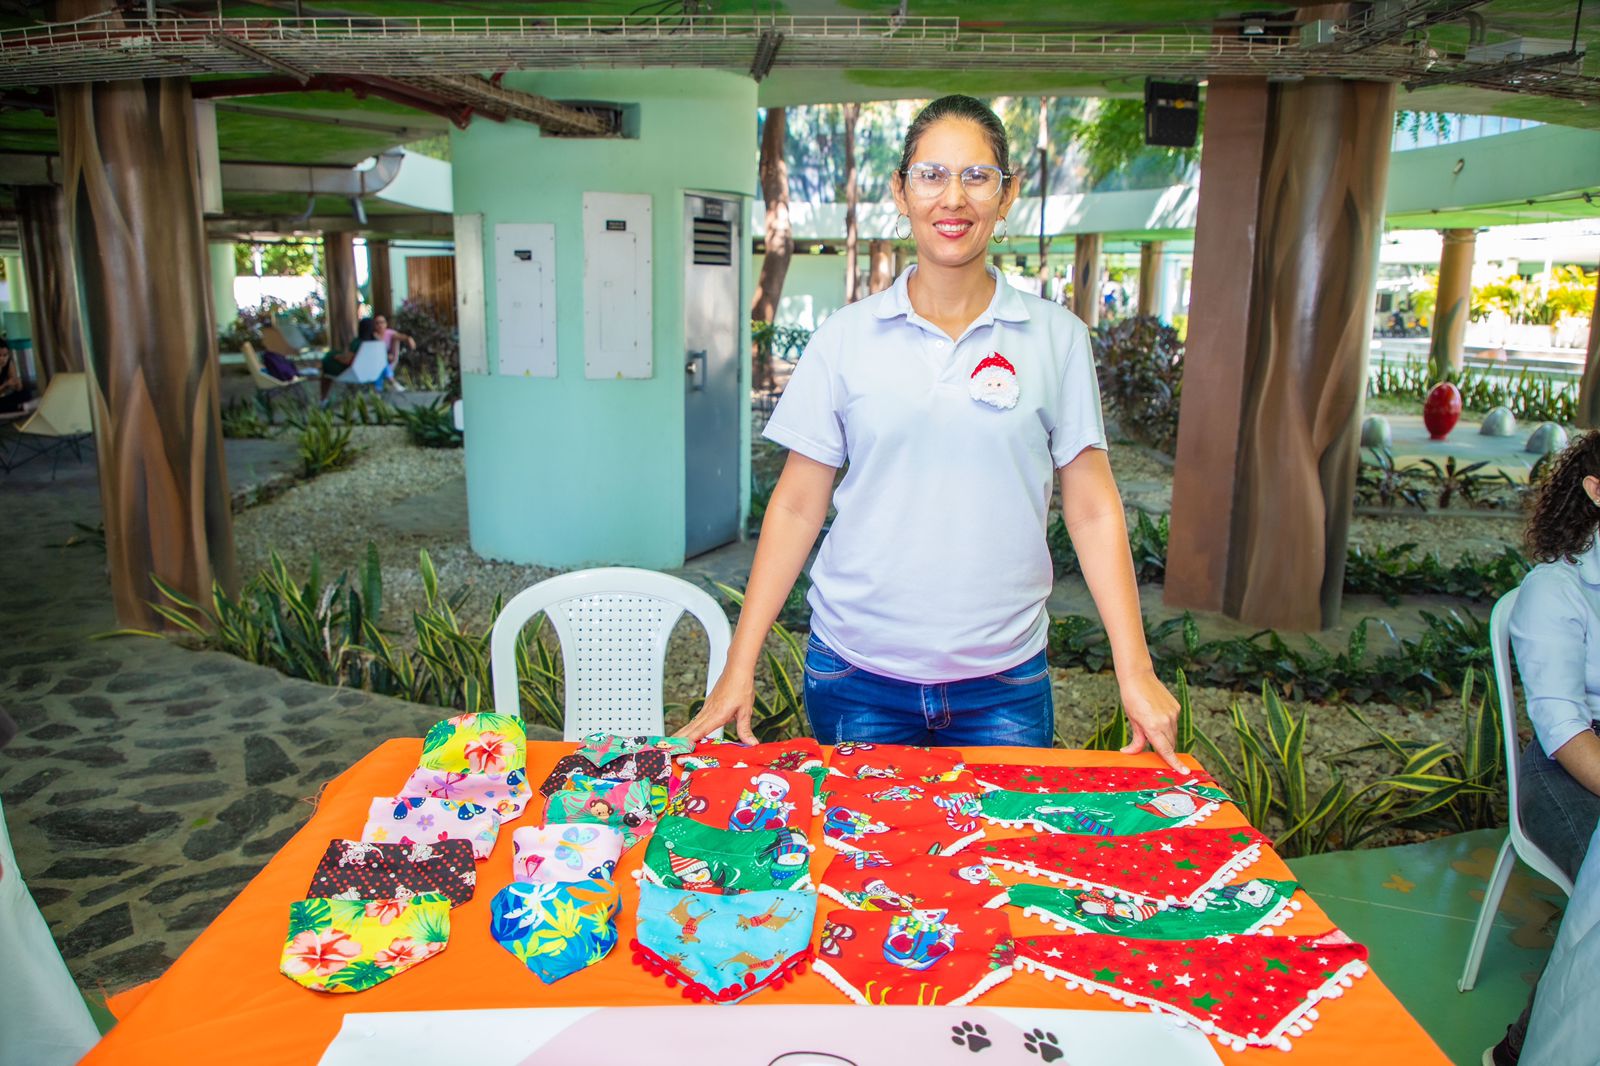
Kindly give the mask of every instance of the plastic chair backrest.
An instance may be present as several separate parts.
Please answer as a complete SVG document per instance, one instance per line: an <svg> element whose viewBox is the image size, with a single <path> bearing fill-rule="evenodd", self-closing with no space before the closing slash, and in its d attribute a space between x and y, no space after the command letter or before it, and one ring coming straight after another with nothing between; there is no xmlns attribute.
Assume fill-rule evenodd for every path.
<svg viewBox="0 0 1600 1066"><path fill-rule="evenodd" d="M388 365L386 345L381 341L375 340L361 343L349 367L337 377L337 381L361 384L369 384L378 381Z"/></svg>
<svg viewBox="0 0 1600 1066"><path fill-rule="evenodd" d="M53 375L32 417L18 427L18 431L43 436L65 437L91 433L93 429L88 390L87 375L82 372L63 372Z"/></svg>
<svg viewBox="0 0 1600 1066"><path fill-rule="evenodd" d="M287 343L289 351L299 351L309 346L308 340L299 325L291 319L280 316L275 319L273 327ZM274 348L268 343L269 350L282 350ZM265 334L263 339L266 344Z"/></svg>
<svg viewBox="0 0 1600 1066"><path fill-rule="evenodd" d="M732 634L723 610L709 594L685 580L655 571L623 567L588 569L555 577L525 589L505 605L494 625L491 638L491 675L497 711L521 715L516 652L521 629L541 611L548 616L560 642L565 686L564 738L571 741L597 731L625 735L659 735L663 729L663 674L669 636L685 610L698 620L708 635L707 694L723 670Z"/></svg>
<svg viewBox="0 0 1600 1066"><path fill-rule="evenodd" d="M301 351L307 346L303 343L294 345L276 326L265 326L260 330L263 346L268 350L276 351L287 354L293 354Z"/></svg>
<svg viewBox="0 0 1600 1066"><path fill-rule="evenodd" d="M1519 760L1516 699L1512 681L1510 620L1518 595L1518 589L1512 589L1499 599L1492 610L1490 621L1490 638L1497 690L1499 694L1502 733L1506 759L1509 833L1514 850L1529 867L1552 881L1568 896L1572 893L1572 882L1554 861L1527 837L1520 820L1519 807ZM1536 735L1532 743L1539 743Z"/></svg>

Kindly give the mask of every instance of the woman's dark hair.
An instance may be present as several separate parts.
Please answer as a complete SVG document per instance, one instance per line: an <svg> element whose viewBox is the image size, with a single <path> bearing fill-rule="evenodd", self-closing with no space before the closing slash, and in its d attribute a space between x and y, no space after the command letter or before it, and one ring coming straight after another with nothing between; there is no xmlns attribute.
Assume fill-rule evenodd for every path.
<svg viewBox="0 0 1600 1066"><path fill-rule="evenodd" d="M932 101L919 112L908 128L898 172L903 180L907 171L912 163L917 144L925 131L936 122L949 118L965 119L978 125L989 142L999 168L1008 175L1005 181L1010 182L1008 140L1004 125L994 111L977 99L964 95L948 95Z"/></svg>
<svg viewBox="0 0 1600 1066"><path fill-rule="evenodd" d="M1551 461L1552 469L1544 478L1530 508L1525 540L1530 557L1534 562L1576 561L1576 557L1589 548L1600 525L1600 510L1582 487L1584 479L1590 476L1600 478L1600 431L1592 431L1579 437Z"/></svg>
<svg viewBox="0 0 1600 1066"><path fill-rule="evenodd" d="M376 333L375 317L363 317L358 323L357 340L365 342L379 339Z"/></svg>

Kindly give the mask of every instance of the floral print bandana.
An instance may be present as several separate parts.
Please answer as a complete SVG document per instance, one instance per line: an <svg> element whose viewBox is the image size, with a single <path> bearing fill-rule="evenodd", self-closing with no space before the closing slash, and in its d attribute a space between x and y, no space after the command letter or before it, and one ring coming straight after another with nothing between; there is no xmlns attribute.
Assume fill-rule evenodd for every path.
<svg viewBox="0 0 1600 1066"><path fill-rule="evenodd" d="M959 772L963 766L961 753L954 749L885 744L844 742L834 748L830 768L834 773L853 778L897 778L915 781L941 781Z"/></svg>
<svg viewBox="0 0 1600 1066"><path fill-rule="evenodd" d="M816 912L816 895L812 892L776 891L749 892L733 896L715 896L645 883L640 888L633 959L646 971L664 978L669 987L683 986L683 995L695 1002L734 1003L766 988L779 987L802 969L811 956L810 940Z"/></svg>
<svg viewBox="0 0 1600 1066"><path fill-rule="evenodd" d="M612 761L643 751L660 751L671 757L688 753L693 749L695 742L686 738L653 736L623 737L602 733L595 733L585 737L575 754L589 760L603 770Z"/></svg>
<svg viewBox="0 0 1600 1066"><path fill-rule="evenodd" d="M513 834L513 876L517 881L539 883L561 883L611 879L623 848L623 834L614 828L597 824L555 824L547 826L517 828Z"/></svg>
<svg viewBox="0 0 1600 1066"><path fill-rule="evenodd" d="M831 860L818 891L852 909L906 912L913 909L944 908L950 910L978 909L998 906L1006 901L1007 890L986 864L972 857L939 855L918 855L891 859L881 856L882 864L864 865L853 860L864 853L840 854Z"/></svg>
<svg viewBox="0 0 1600 1066"><path fill-rule="evenodd" d="M900 913L835 909L827 914L818 949L816 970L850 999L862 1005L966 1005L1012 975L1015 950L1004 909L961 909L929 908Z"/></svg>
<svg viewBox="0 0 1600 1066"><path fill-rule="evenodd" d="M1186 776L1179 774L1166 767L1098 767L1032 766L1012 764L973 764L966 767L985 788L1039 793L1076 792L1117 792L1155 790L1184 785L1214 785L1213 779L1203 769Z"/></svg>
<svg viewBox="0 0 1600 1066"><path fill-rule="evenodd" d="M737 831L777 829L792 826L804 832L810 827L815 782L804 773L755 768L709 768L691 771L670 803L670 811L709 826Z"/></svg>
<svg viewBox="0 0 1600 1066"><path fill-rule="evenodd" d="M488 712L458 715L435 724L426 735L419 765L398 794L470 802L487 808L508 820L519 816L532 794L526 778L526 733L520 717Z"/></svg>
<svg viewBox="0 0 1600 1066"><path fill-rule="evenodd" d="M494 812L476 804L423 797L377 797L372 800L361 840L370 843L397 843L409 846L419 843L433 843L449 839L463 839L471 841L476 861L484 861L495 847L501 819Z"/></svg>
<svg viewBox="0 0 1600 1066"><path fill-rule="evenodd" d="M288 931L280 961L280 971L298 984L315 991L342 993L366 990L441 952L446 946L450 935L450 899L430 892L407 899L355 900L312 898L290 903Z"/></svg>
<svg viewBox="0 0 1600 1066"><path fill-rule="evenodd" d="M945 782L898 779L829 777L820 785L818 805L824 816L824 843L841 850L876 850L891 854L940 852L953 853L985 835L980 825L981 793L970 775L956 774L956 780Z"/></svg>
<svg viewBox="0 0 1600 1066"><path fill-rule="evenodd" d="M511 883L491 900L491 936L545 983L552 983L604 959L618 940L614 919L622 903L616 883L607 879L561 883Z"/></svg>
<svg viewBox="0 0 1600 1066"><path fill-rule="evenodd" d="M666 787L646 779L621 781L575 776L570 780L573 787L552 793L547 800L545 813L546 823L574 823L606 825L621 832L625 849L651 833L667 804L668 796Z"/></svg>
<svg viewBox="0 0 1600 1066"><path fill-rule="evenodd" d="M1000 790L985 793L981 801L982 817L1003 826L1079 834L1120 835L1191 826L1205 820L1230 798L1221 790L1205 785L1187 785L1133 792L1082 792L1042 793Z"/></svg>
<svg viewBox="0 0 1600 1066"><path fill-rule="evenodd" d="M1258 861L1267 840L1253 829L1189 828L1118 837L1061 834L986 842L973 849L973 857L1008 869L1084 887L1099 889L1121 899L1150 903L1194 905L1209 891L1228 883L1236 872Z"/></svg>
<svg viewBox="0 0 1600 1066"><path fill-rule="evenodd" d="M1191 906L1157 904L1121 899L1096 889L1065 889L1022 883L1009 888L1010 903L1060 931L1071 929L1142 939L1192 939L1225 934L1245 935L1286 922L1302 905L1292 898L1298 886L1296 882L1256 878L1242 883L1227 885L1210 892Z"/></svg>
<svg viewBox="0 0 1600 1066"><path fill-rule="evenodd" d="M469 901L474 893L477 876L471 841L460 839L410 844L384 844L341 839L331 841L311 880L307 896L348 900L409 899L427 893L441 893L454 907Z"/></svg>
<svg viewBox="0 0 1600 1066"><path fill-rule="evenodd" d="M1223 936L1184 940L1139 940L1103 934L1053 935L1018 938L1018 966L1064 982L1067 987L1106 992L1129 1008L1146 1007L1181 1018L1237 1052L1249 1045L1291 1048L1290 1038L1301 1035L1318 1017L1317 1003L1338 996L1366 971L1367 949L1335 930L1317 937L1289 936Z"/></svg>
<svg viewBox="0 0 1600 1066"><path fill-rule="evenodd" d="M687 891L714 894L733 894L752 891L810 891L809 857L811 848L801 830L790 828L742 831L719 829L671 815L663 819L647 848L639 875L641 881Z"/></svg>

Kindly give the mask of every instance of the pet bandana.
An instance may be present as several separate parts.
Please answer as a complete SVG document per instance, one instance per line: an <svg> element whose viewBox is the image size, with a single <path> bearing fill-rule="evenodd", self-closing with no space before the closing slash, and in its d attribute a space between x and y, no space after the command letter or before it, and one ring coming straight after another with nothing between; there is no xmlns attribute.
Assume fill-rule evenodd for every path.
<svg viewBox="0 0 1600 1066"><path fill-rule="evenodd" d="M573 788L572 781L584 777L602 777L611 781L647 780L666 787L672 779L671 761L667 752L656 750L644 750L611 760L603 768L582 755L569 755L557 761L549 775L541 785L539 790L546 798L557 791Z"/></svg>
<svg viewBox="0 0 1600 1066"><path fill-rule="evenodd" d="M632 942L634 961L648 972L663 977L670 988L682 983L684 996L695 1002L734 1003L764 988L777 988L801 971L811 956L810 938L814 922L817 896L811 892L767 891L715 897L646 883L640 885L636 939Z"/></svg>
<svg viewBox="0 0 1600 1066"><path fill-rule="evenodd" d="M1018 966L1064 980L1069 990L1104 991L1129 1007L1145 1006L1180 1017L1237 1052L1252 1044L1290 1050L1290 1037L1301 1035L1317 1018L1317 1002L1338 996L1366 971L1367 949L1337 931L1318 936L1230 936L1185 940L1136 940L1104 934L1050 935L1017 939Z"/></svg>
<svg viewBox="0 0 1600 1066"><path fill-rule="evenodd" d="M852 909L896 911L937 908L963 910L993 907L1006 902L1007 889L985 864L975 858L939 855L917 855L890 859L880 855L881 865L859 864L854 860L864 852L834 856L817 890Z"/></svg>
<svg viewBox="0 0 1600 1066"><path fill-rule="evenodd" d="M322 992L356 992L371 988L444 950L450 935L450 900L441 894L427 893L404 900L354 900L311 898L290 903L288 930L280 961L280 971L298 984Z"/></svg>
<svg viewBox="0 0 1600 1066"><path fill-rule="evenodd" d="M616 883L608 879L561 883L512 883L501 890L491 901L491 936L547 985L604 959L619 939L613 919L622 904Z"/></svg>
<svg viewBox="0 0 1600 1066"><path fill-rule="evenodd" d="M856 779L829 777L820 785L818 806L824 815L824 842L840 850L878 850L890 855L912 853L953 853L984 835L979 822L981 799L975 781L964 773L951 782L869 778Z"/></svg>
<svg viewBox="0 0 1600 1066"><path fill-rule="evenodd" d="M1187 785L1135 792L1069 792L1040 794L1035 792L993 791L984 794L981 801L982 818L1003 826L1079 834L1123 835L1190 826L1205 820L1229 798L1215 787Z"/></svg>
<svg viewBox="0 0 1600 1066"><path fill-rule="evenodd" d="M412 844L383 844L341 839L331 841L313 876L306 896L350 900L409 899L425 893L438 893L448 898L453 907L472 899L477 877L472 844L469 840L457 839Z"/></svg>
<svg viewBox="0 0 1600 1066"><path fill-rule="evenodd" d="M665 753L669 758L688 753L694 748L695 742L686 738L653 736L624 737L601 733L587 735L574 754L587 759L603 769L611 762L639 752L656 751Z"/></svg>
<svg viewBox="0 0 1600 1066"><path fill-rule="evenodd" d="M944 781L962 769L962 754L954 749L939 749L901 745L845 742L835 746L830 764L833 773L852 778L898 778L910 781Z"/></svg>
<svg viewBox="0 0 1600 1066"><path fill-rule="evenodd" d="M670 811L708 826L733 830L766 830L792 826L805 832L811 823L814 786L812 778L802 773L748 767L735 769L710 768L695 770L688 774L670 805Z"/></svg>
<svg viewBox="0 0 1600 1066"><path fill-rule="evenodd" d="M677 757L677 764L684 769L758 767L768 769L807 773L816 776L826 774L820 745L813 738L803 737L748 746L731 743L704 743L697 745L692 753Z"/></svg>
<svg viewBox="0 0 1600 1066"><path fill-rule="evenodd" d="M1214 780L1203 769L1186 776L1178 774L1167 767L1095 767L1035 766L1012 764L974 764L966 767L985 788L1038 793L1071 792L1114 792L1155 790L1184 785L1214 785Z"/></svg>
<svg viewBox="0 0 1600 1066"><path fill-rule="evenodd" d="M421 797L377 797L372 800L361 840L370 843L396 843L409 845L455 839L471 840L475 858L479 861L486 859L495 846L501 820L498 815L477 804Z"/></svg>
<svg viewBox="0 0 1600 1066"><path fill-rule="evenodd" d="M437 723L428 730L418 766L398 794L469 802L488 808L507 820L519 816L532 794L526 779L526 737L522 721L514 716L495 713L462 714Z"/></svg>
<svg viewBox="0 0 1600 1066"><path fill-rule="evenodd" d="M1296 882L1254 878L1244 883L1227 885L1206 894L1191 906L1170 906L1163 908L1151 903L1119 899L1097 889L1062 889L1022 883L1009 888L1009 903L1061 931L1071 929L1142 939L1193 939L1224 934L1249 934L1287 921L1302 905L1292 898L1297 887Z"/></svg>
<svg viewBox="0 0 1600 1066"><path fill-rule="evenodd" d="M1191 905L1204 898L1204 893L1227 883L1239 871L1258 861L1267 838L1250 828L1226 829L1188 828L1117 837L1064 834L986 842L973 850L972 857L1027 874L1101 890L1118 898L1163 906L1174 903Z"/></svg>
<svg viewBox="0 0 1600 1066"><path fill-rule="evenodd" d="M559 883L611 879L623 848L623 833L608 826L595 824L558 824L541 827L521 827L513 832L513 876L518 882Z"/></svg>
<svg viewBox="0 0 1600 1066"><path fill-rule="evenodd" d="M792 828L741 831L718 829L680 817L663 818L647 847L639 875L642 881L693 892L724 894L769 890L810 891L812 887L809 871L810 847L802 831Z"/></svg>
<svg viewBox="0 0 1600 1066"><path fill-rule="evenodd" d="M617 781L576 776L571 781L576 787L552 793L547 800L545 815L547 823L582 823L607 825L621 832L625 850L650 833L667 804L667 788L649 780Z"/></svg>
<svg viewBox="0 0 1600 1066"><path fill-rule="evenodd" d="M816 970L850 999L863 1005L966 1005L1013 974L1014 948L1004 910L933 908L897 913L877 911L835 910L828 913L819 943Z"/></svg>

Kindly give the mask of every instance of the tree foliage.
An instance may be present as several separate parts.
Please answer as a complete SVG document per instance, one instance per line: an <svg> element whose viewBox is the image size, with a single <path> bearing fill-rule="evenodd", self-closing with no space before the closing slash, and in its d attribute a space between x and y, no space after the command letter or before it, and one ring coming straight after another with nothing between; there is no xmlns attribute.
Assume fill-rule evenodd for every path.
<svg viewBox="0 0 1600 1066"><path fill-rule="evenodd" d="M240 275L253 276L257 274L255 255L259 252L261 265L260 274L264 276L306 276L318 273L320 241L312 240L284 240L267 242L241 242L234 245L235 268Z"/></svg>

